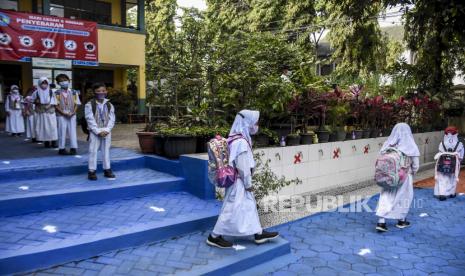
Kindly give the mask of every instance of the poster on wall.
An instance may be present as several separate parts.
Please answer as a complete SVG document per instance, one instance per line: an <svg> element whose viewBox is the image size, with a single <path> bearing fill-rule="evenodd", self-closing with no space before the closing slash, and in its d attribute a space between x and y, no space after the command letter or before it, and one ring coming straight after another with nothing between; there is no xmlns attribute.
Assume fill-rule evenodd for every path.
<svg viewBox="0 0 465 276"><path fill-rule="evenodd" d="M97 23L93 22L73 19L18 12L0 9L0 60L23 61L30 61L31 57L37 57L61 59L67 59L80 63L97 66L98 64L98 48Z"/></svg>

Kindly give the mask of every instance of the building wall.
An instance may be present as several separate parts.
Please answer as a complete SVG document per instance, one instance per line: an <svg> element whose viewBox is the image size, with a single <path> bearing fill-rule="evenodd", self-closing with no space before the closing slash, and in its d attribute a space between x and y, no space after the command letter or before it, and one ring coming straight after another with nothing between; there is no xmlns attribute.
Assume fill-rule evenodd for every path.
<svg viewBox="0 0 465 276"><path fill-rule="evenodd" d="M279 176L284 176L288 180L296 178L302 179L302 184L285 187L277 194L282 195L295 195L325 190L373 180L375 171L374 167L379 150L384 143L387 137L378 138L320 144L295 146L291 147L277 147L258 149L255 151L264 153L263 160L269 159L271 169ZM419 147L421 155L420 162L421 165L427 165L432 163L434 156L437 152L438 146L443 136L443 132L431 132L425 133L414 134L415 141ZM296 161L300 158L300 162Z"/></svg>
<svg viewBox="0 0 465 276"><path fill-rule="evenodd" d="M143 110L145 105L146 92L145 77L145 35L141 34L99 29L98 32L99 54L99 62L103 64L115 65L132 66L137 67L138 73L138 79L137 83L139 103L139 110ZM115 88L119 84L123 88L127 87L125 82L127 74L120 69L115 71ZM120 80L116 80L117 76L119 76ZM124 76L124 80L120 79Z"/></svg>

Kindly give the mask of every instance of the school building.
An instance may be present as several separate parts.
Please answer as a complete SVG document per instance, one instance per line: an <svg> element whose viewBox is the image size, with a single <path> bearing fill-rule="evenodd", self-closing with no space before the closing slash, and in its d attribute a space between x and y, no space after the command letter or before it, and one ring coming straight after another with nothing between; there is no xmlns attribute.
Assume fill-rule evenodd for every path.
<svg viewBox="0 0 465 276"><path fill-rule="evenodd" d="M66 59L61 60L57 59L36 58L37 62L34 65L34 58L20 61L0 59L0 84L3 88L19 83L23 91L35 84L36 76L41 69L51 71L50 77L54 78L59 73L66 72L70 75L73 88L82 91L90 88L92 83L100 81L115 89L126 90L130 84L133 91L137 89L137 103L138 113L143 113L145 109L145 45L144 0L0 0L0 9L22 13L29 13L47 16L51 16L62 19L91 21L97 23L98 51L98 61L90 65L85 62L72 62L70 68L62 68L71 61ZM133 83L128 82L128 73L133 77ZM52 67L56 64L57 68Z"/></svg>

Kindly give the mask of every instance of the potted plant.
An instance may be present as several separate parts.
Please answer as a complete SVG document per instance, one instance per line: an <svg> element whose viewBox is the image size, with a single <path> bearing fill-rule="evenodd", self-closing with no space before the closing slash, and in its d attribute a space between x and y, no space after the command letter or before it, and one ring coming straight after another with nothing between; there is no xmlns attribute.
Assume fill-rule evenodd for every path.
<svg viewBox="0 0 465 276"><path fill-rule="evenodd" d="M260 127L258 133L252 137L255 146L258 147L266 147L270 145L270 143L277 144L278 142L278 138L277 134L273 131L265 127Z"/></svg>
<svg viewBox="0 0 465 276"><path fill-rule="evenodd" d="M196 153L197 147L197 143L196 132L188 127L169 127L162 130L162 134L165 139L164 148L165 156L172 159L178 158L180 155L187 154L191 154Z"/></svg>
<svg viewBox="0 0 465 276"><path fill-rule="evenodd" d="M300 144L304 145L308 145L312 144L314 139L315 133L313 130L308 129L307 131L300 134Z"/></svg>
<svg viewBox="0 0 465 276"><path fill-rule="evenodd" d="M298 132L296 133L291 133L286 136L286 146L295 146L300 145L300 133Z"/></svg>
<svg viewBox="0 0 465 276"><path fill-rule="evenodd" d="M137 136L138 136L140 148L142 153L146 153L150 154L155 152L155 136L158 134L154 131L155 125L151 123L150 123L145 126L145 127L143 131L136 132Z"/></svg>
<svg viewBox="0 0 465 276"><path fill-rule="evenodd" d="M346 125L350 109L349 103L345 99L344 94L340 91L336 90L329 99L328 104L328 117L331 127L332 132L331 133L330 141L344 141L346 138L346 134L345 125Z"/></svg>

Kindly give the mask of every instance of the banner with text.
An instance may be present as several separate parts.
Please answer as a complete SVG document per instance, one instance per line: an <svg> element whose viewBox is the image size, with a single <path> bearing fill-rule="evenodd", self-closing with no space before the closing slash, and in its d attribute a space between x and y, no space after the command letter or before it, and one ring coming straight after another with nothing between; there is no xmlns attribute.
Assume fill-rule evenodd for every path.
<svg viewBox="0 0 465 276"><path fill-rule="evenodd" d="M30 61L31 57L55 58L62 59L68 59L88 65L98 65L98 50L97 23L88 21L76 20L65 18L48 16L4 10L0 9L0 60L25 61Z"/></svg>

